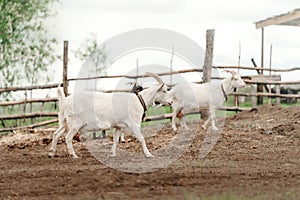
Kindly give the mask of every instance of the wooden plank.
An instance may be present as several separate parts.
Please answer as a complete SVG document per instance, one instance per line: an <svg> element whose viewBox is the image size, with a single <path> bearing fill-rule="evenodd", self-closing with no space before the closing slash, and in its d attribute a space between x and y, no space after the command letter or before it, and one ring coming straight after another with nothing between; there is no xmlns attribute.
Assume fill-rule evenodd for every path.
<svg viewBox="0 0 300 200"><path fill-rule="evenodd" d="M275 93L232 93L229 95L238 96L254 96L259 97L257 96L273 97L288 98L300 98L300 95L292 94L282 94L278 93L274 94Z"/></svg>
<svg viewBox="0 0 300 200"><path fill-rule="evenodd" d="M17 114L11 115L4 115L0 116L0 120L4 120L19 119L25 118L40 117L58 117L58 113L56 112L36 112L34 113Z"/></svg>
<svg viewBox="0 0 300 200"><path fill-rule="evenodd" d="M6 106L17 105L27 103L35 103L44 102L42 103L47 102L55 102L59 100L56 98L43 98L39 99L37 98L35 99L30 99L17 101L1 102L0 101L0 106Z"/></svg>
<svg viewBox="0 0 300 200"><path fill-rule="evenodd" d="M146 116L144 119L144 121L154 121L158 120L171 119L172 117L172 113L168 113L166 114L159 115L153 116ZM254 108L238 107L233 106L231 107L220 107L219 110L232 111L249 111ZM200 114L200 112L194 112L190 113L185 114L187 115L196 114Z"/></svg>
<svg viewBox="0 0 300 200"><path fill-rule="evenodd" d="M131 79L142 78L149 77L151 76L140 75L136 76L128 75L108 75L106 76L97 76L93 77L79 78L69 78L68 81L86 80L94 79L111 78L126 78ZM173 71L172 73L168 72L161 73L157 73L158 76L165 76L173 74L189 73L192 72L203 72L203 69L186 69L188 70L183 70Z"/></svg>
<svg viewBox="0 0 300 200"><path fill-rule="evenodd" d="M257 29L272 25L291 25L293 24L288 24L288 22L293 20L298 19L300 18L300 14L299 10L295 10L284 14L274 16L270 18L256 22L255 21L256 29Z"/></svg>
<svg viewBox="0 0 300 200"><path fill-rule="evenodd" d="M256 81L261 81L259 82L268 81L281 81L281 76L279 75L275 75L271 76L267 75L255 75L253 76L249 76L251 80Z"/></svg>
<svg viewBox="0 0 300 200"><path fill-rule="evenodd" d="M25 129L32 128L30 129L34 128L47 125L58 122L58 118L54 119L53 119L37 123L24 126L16 127L12 127L2 128L1 127L0 132L7 132L15 130Z"/></svg>
<svg viewBox="0 0 300 200"><path fill-rule="evenodd" d="M168 113L168 114L159 115L153 116L146 116L144 119L145 123L147 121L153 121L157 120L170 119L172 118L172 113Z"/></svg>
<svg viewBox="0 0 300 200"><path fill-rule="evenodd" d="M223 69L237 69L254 70L261 70L265 71L282 72L288 72L293 71L300 70L300 67L296 67L284 69L278 69L280 68L276 69L264 68L258 67L254 68L256 67L242 66L212 66L212 68Z"/></svg>
<svg viewBox="0 0 300 200"><path fill-rule="evenodd" d="M55 88L60 84L58 83L54 83L56 84L40 85L32 86L14 87L0 88L0 92L23 91L26 90L44 89L48 89ZM276 69L262 68L258 68L243 66L212 66L213 68L224 69L231 69L229 68L236 69L240 69L257 70L261 70L277 72L288 72L298 70L300 70L300 67L296 67L287 69ZM113 75L109 76L100 76L85 78L71 78L67 80L69 81L84 80L96 79L103 78L126 78L133 79L146 77L143 75L136 76L122 75ZM188 70L183 70L173 71L172 73L168 72L164 73L158 73L159 76L163 76L167 75L184 73L199 72L203 72L203 69L186 69ZM212 78L216 79L220 79L221 78L215 77ZM244 78L245 78L250 76L244 76Z"/></svg>
<svg viewBox="0 0 300 200"><path fill-rule="evenodd" d="M58 83L54 84L42 85L28 86L14 87L0 88L0 93L2 92L6 92L19 91L30 90L43 89L47 89L56 88L58 85Z"/></svg>
<svg viewBox="0 0 300 200"><path fill-rule="evenodd" d="M244 80L245 83L252 84L259 84L257 83L265 84L280 85L295 84L300 84L300 81L258 81L248 80Z"/></svg>
<svg viewBox="0 0 300 200"><path fill-rule="evenodd" d="M218 110L232 111L240 111L238 112L243 111L249 111L253 109L254 108L242 107L237 107L234 106L230 107L222 107Z"/></svg>

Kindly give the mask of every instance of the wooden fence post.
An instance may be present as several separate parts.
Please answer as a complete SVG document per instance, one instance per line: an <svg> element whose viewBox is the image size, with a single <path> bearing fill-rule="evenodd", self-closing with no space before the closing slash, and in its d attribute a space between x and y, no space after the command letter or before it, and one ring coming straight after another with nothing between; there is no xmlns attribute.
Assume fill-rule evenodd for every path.
<svg viewBox="0 0 300 200"><path fill-rule="evenodd" d="M262 32L262 41L261 46L262 44L261 49L261 68L264 68L264 28L261 28ZM257 84L257 92L259 93L263 93L264 85L262 84ZM258 96L257 100L257 104L260 105L264 104L263 103L263 96ZM257 71L259 72L259 75L263 75L264 71L262 70Z"/></svg>
<svg viewBox="0 0 300 200"><path fill-rule="evenodd" d="M257 97L255 96L251 96L252 108L257 107ZM256 89L251 83L251 90L250 94L255 94L256 93Z"/></svg>
<svg viewBox="0 0 300 200"><path fill-rule="evenodd" d="M281 100L280 97L276 97L276 105L280 106L279 105L281 104ZM276 88L275 91L276 89L276 94L280 94L280 85L276 85L275 88Z"/></svg>
<svg viewBox="0 0 300 200"><path fill-rule="evenodd" d="M210 29L212 30L207 30L206 35L206 46L205 57L203 69L203 82L209 82L211 78L211 72L213 57L214 38L214 29Z"/></svg>
<svg viewBox="0 0 300 200"><path fill-rule="evenodd" d="M211 78L211 73L213 57L214 38L214 29L212 29L206 31L206 47L204 64L203 69L203 76L202 78L203 82L210 82ZM201 118L204 120L208 119L208 110L202 110L200 111L201 115Z"/></svg>
<svg viewBox="0 0 300 200"><path fill-rule="evenodd" d="M64 41L63 58L63 88L65 96L68 96L68 80L67 76L68 64L68 41Z"/></svg>

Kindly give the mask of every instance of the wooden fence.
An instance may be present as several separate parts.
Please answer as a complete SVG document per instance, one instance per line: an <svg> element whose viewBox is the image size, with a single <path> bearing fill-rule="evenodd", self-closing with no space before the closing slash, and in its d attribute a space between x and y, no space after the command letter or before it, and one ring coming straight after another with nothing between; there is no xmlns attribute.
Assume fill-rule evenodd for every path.
<svg viewBox="0 0 300 200"><path fill-rule="evenodd" d="M0 121L21 119L30 118L55 117L57 117L57 112L41 111L39 112L27 113L7 115L0 115ZM264 97L281 98L300 98L300 95L296 94L281 94L277 90L277 93L263 92L248 93L242 92L235 92L230 95L235 96L256 97L260 96ZM263 75L259 81L256 76L253 81L250 76L244 76L243 78L246 83L255 85L257 84L261 84L278 86L288 84L300 84L300 81L280 81L264 80ZM57 98L40 98L36 99L27 99L16 101L4 102L0 102L0 107L4 106L25 105L31 103L36 103L57 102ZM16 87L4 88L0 89L0 92L23 91L33 90L40 89L44 89L57 88L59 83L55 84L43 85L24 87ZM54 119L46 120L42 122L34 123L29 125L16 127L4 127L0 129L0 132L11 131L16 129L29 128L33 128L46 125L57 122L59 120L56 118ZM145 76L137 76L119 75L114 76L105 76L84 78L74 79L68 79L68 81L85 80L103 78L127 78L131 79L142 78ZM159 76L163 76L175 74L183 73L204 72L200 69L192 69L190 70L183 70L165 73L158 73ZM229 107L222 107L221 110L234 111L239 111L248 110L252 108L239 107L238 105L233 105ZM148 121L171 118L171 114L163 114L165 115L153 116L147 116L145 120ZM256 68L252 67L223 66L213 66L213 68L222 69L227 68L237 68L251 70L257 70ZM119 91L121 90L110 90L105 92L112 92ZM291 70L300 70L299 68L294 68ZM274 71L283 70L281 69L274 69ZM124 92L128 92L130 91L122 90ZM211 77L214 79L219 77ZM264 70L263 68L258 70Z"/></svg>
<svg viewBox="0 0 300 200"><path fill-rule="evenodd" d="M264 85L267 92L253 92L248 93L242 92L235 92L231 94L235 99L234 104L229 107L222 107L221 110L238 111L248 110L252 108L240 107L236 100L238 96L253 97L260 97L277 98L277 103L280 103L280 98L292 98L299 99L300 95L296 94L280 94L280 86L288 84L300 84L300 81L280 81L281 78L261 75L263 71L274 72L284 72L299 71L300 67L296 67L287 69L274 69L245 66L211 66L213 50L212 48L213 44L213 36L214 32L209 32L208 30L205 60L203 69L195 69L172 71L173 72L158 73L159 76L168 76L176 74L201 72L203 73L204 81L210 81L210 79L220 79L220 77L211 77L211 68L220 69L230 69L253 70L262 72L255 76L243 76L244 81L249 85ZM12 115L5 114L0 116L0 121L2 124L2 128L0 128L0 132L4 132L26 128L33 128L48 125L58 121L57 117L58 115L57 111L48 112L42 109L38 112L34 112L26 113L26 105L29 104L38 103L57 102L57 98L47 98L29 99L25 96L24 100L5 102L0 102L0 107L20 105L24 105L24 112L21 114L10 114ZM70 81L97 79L105 79L124 78L133 79L146 77L144 75L134 76L124 75L104 76L100 76L85 78L67 78L67 59L68 44L66 41L64 44L63 79L63 85L65 94L68 94L68 86ZM26 91L57 88L60 83L54 83L56 84L41 85L22 87L18 87L0 88L0 93L16 91ZM39 122L21 126L8 127L4 124L6 120L20 120L30 118L42 118L44 117L51 117L54 119L49 119ZM171 113L157 116L147 116L145 120L148 121L171 118ZM276 86L276 93L272 93L270 90L270 86ZM111 90L105 92L114 92L119 90ZM120 91L128 92L125 89ZM253 105L254 108L257 105Z"/></svg>

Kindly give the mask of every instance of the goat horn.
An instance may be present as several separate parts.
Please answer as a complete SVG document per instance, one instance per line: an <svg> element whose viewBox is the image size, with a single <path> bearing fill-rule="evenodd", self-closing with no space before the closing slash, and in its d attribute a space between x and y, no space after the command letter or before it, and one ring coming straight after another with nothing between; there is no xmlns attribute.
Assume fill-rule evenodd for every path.
<svg viewBox="0 0 300 200"><path fill-rule="evenodd" d="M164 84L164 83L160 77L156 74L151 72L147 72L144 74L152 77L157 80L160 84Z"/></svg>
<svg viewBox="0 0 300 200"><path fill-rule="evenodd" d="M231 73L232 75L236 74L236 72L232 70L222 70L225 72Z"/></svg>

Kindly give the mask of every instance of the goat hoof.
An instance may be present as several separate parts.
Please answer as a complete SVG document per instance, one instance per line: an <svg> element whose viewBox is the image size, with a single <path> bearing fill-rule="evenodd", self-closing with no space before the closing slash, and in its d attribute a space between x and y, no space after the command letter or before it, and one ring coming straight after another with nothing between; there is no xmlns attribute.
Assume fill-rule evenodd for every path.
<svg viewBox="0 0 300 200"><path fill-rule="evenodd" d="M75 159L76 159L80 158L76 155L71 156Z"/></svg>
<svg viewBox="0 0 300 200"><path fill-rule="evenodd" d="M54 157L54 153L52 152L51 151L48 155L49 158L53 158Z"/></svg>
<svg viewBox="0 0 300 200"><path fill-rule="evenodd" d="M218 131L220 130L216 127L213 127L212 130L214 131Z"/></svg>
<svg viewBox="0 0 300 200"><path fill-rule="evenodd" d="M126 143L125 139L124 141L121 141L121 143Z"/></svg>
<svg viewBox="0 0 300 200"><path fill-rule="evenodd" d="M110 156L111 157L116 157L116 154L111 153Z"/></svg>
<svg viewBox="0 0 300 200"><path fill-rule="evenodd" d="M147 158L151 158L156 157L150 153L151 154L147 154L146 156Z"/></svg>
<svg viewBox="0 0 300 200"><path fill-rule="evenodd" d="M202 129L206 130L206 127L205 126L201 126L202 128Z"/></svg>

